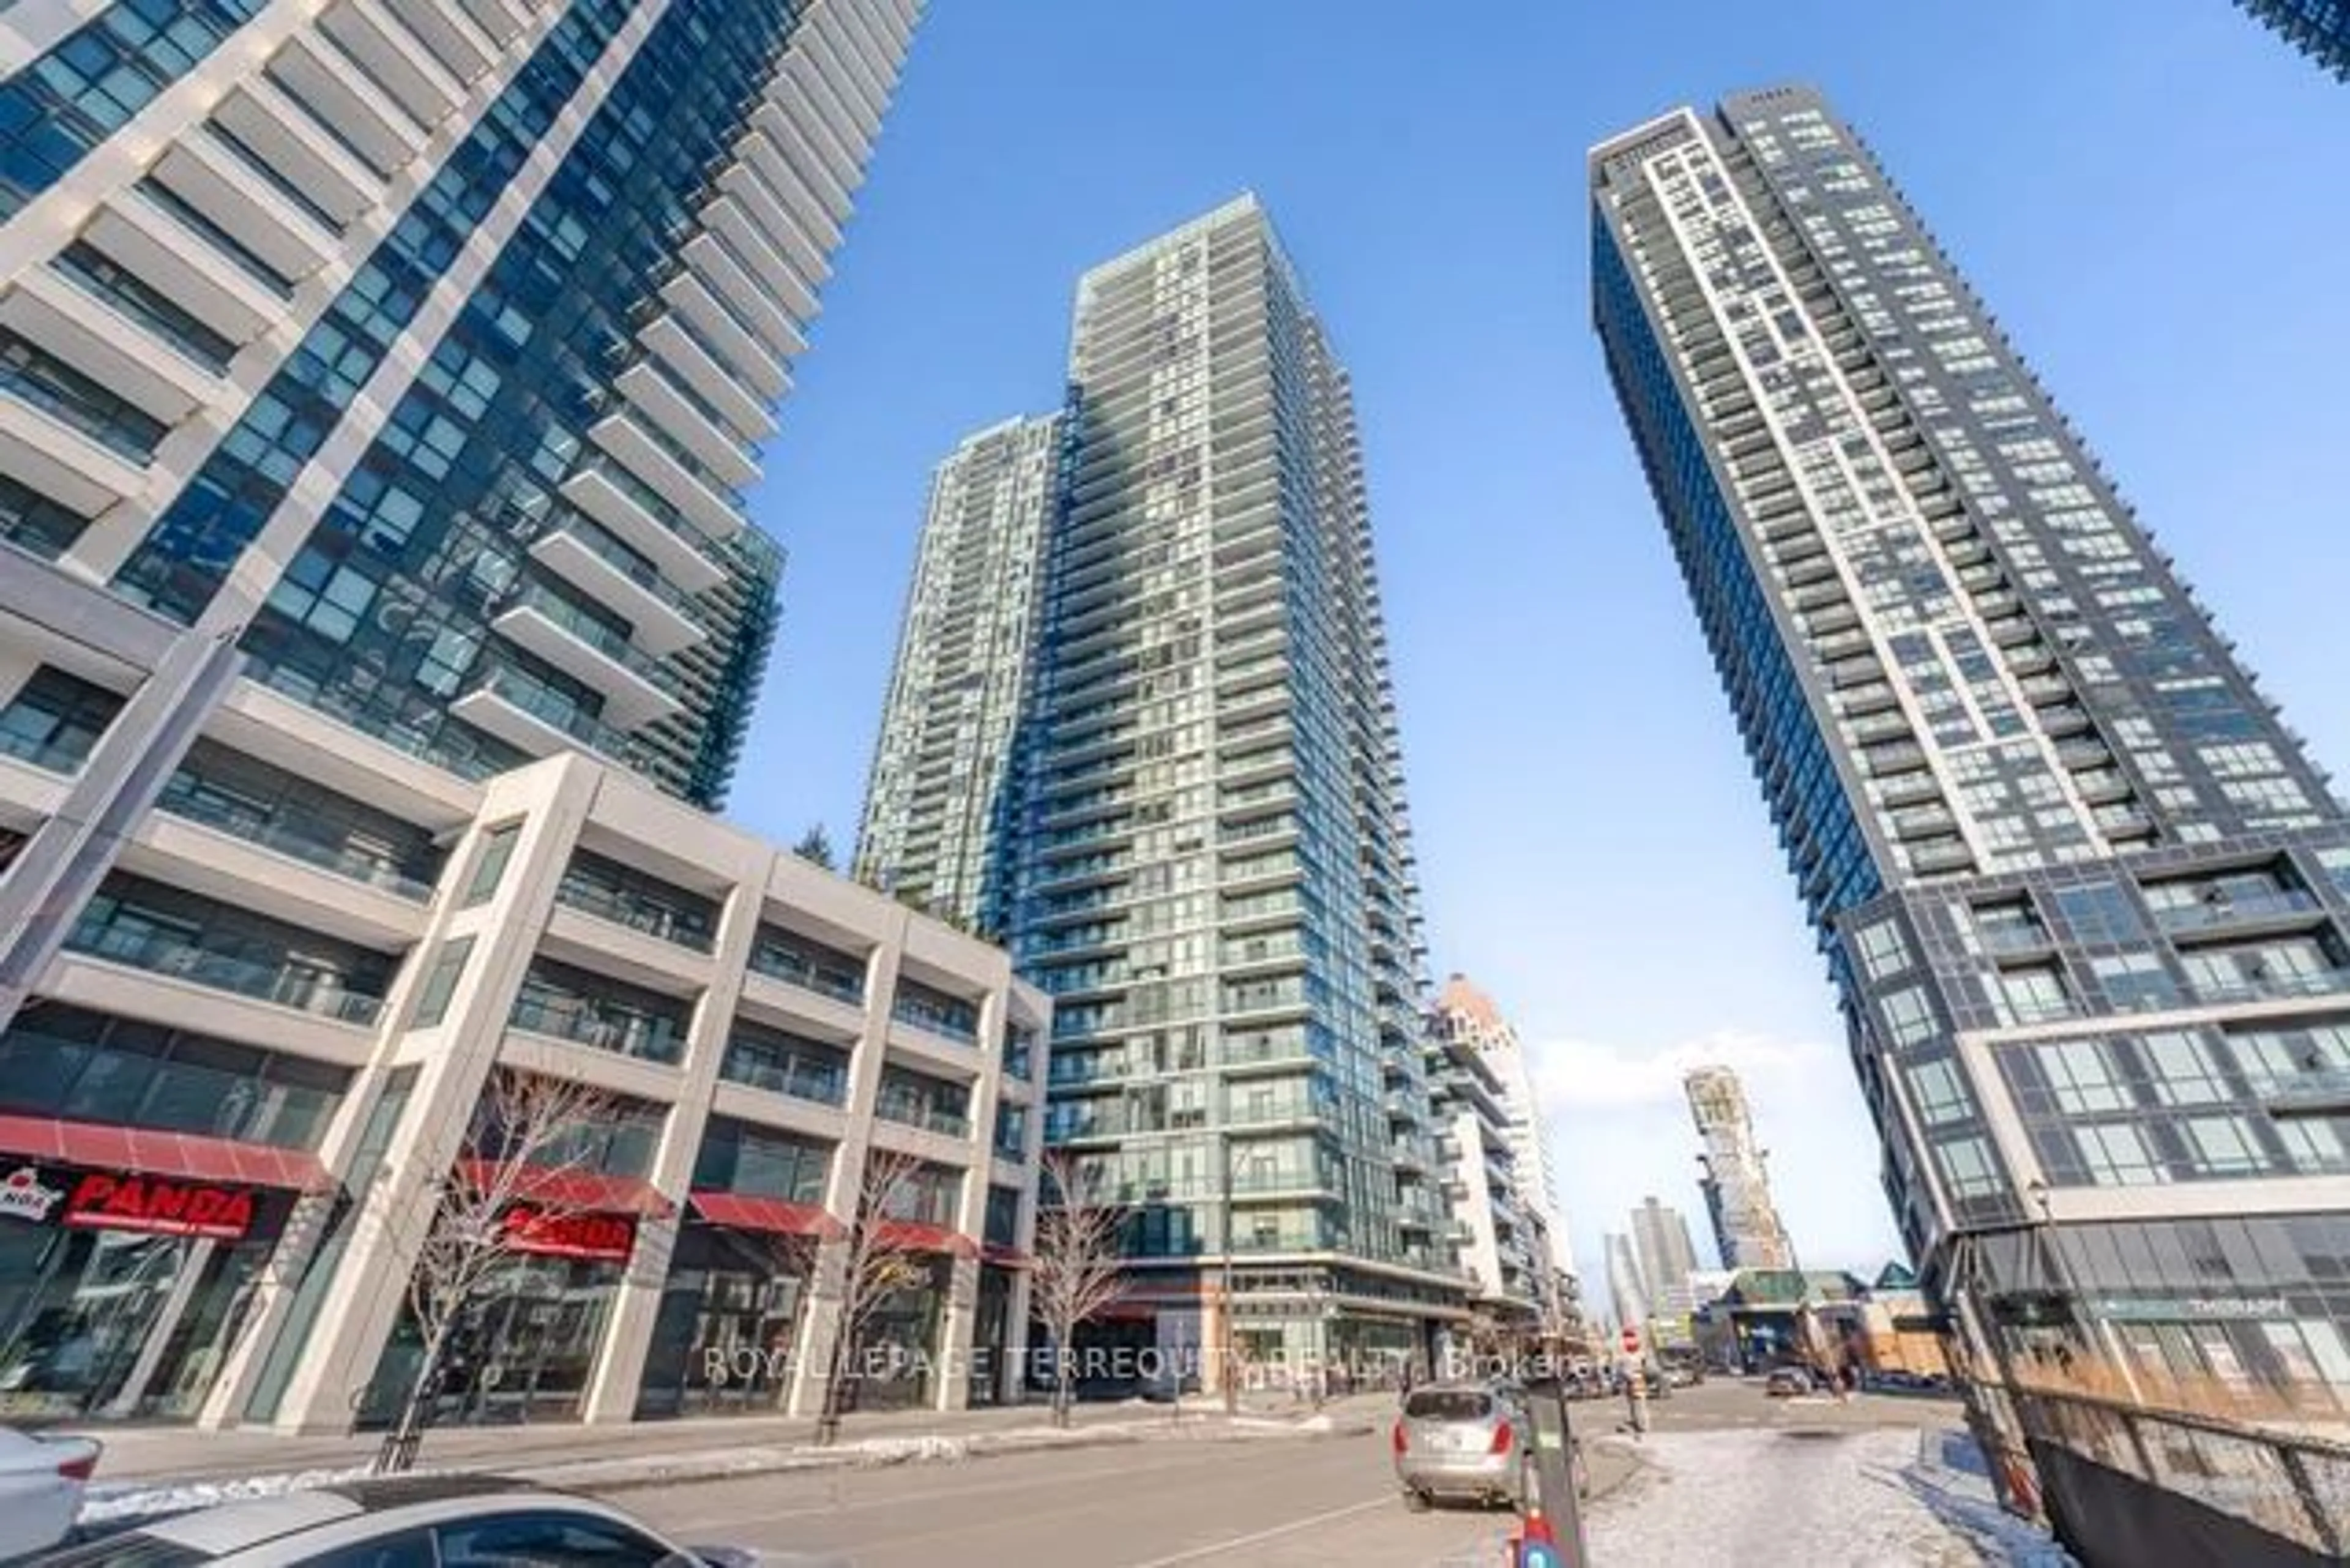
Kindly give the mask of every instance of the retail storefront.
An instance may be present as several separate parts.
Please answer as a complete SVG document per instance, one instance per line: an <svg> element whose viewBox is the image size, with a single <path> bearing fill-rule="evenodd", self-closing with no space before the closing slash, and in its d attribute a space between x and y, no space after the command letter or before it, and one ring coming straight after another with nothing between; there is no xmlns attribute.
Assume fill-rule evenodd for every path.
<svg viewBox="0 0 2350 1568"><path fill-rule="evenodd" d="M635 1414L640 1418L690 1415L773 1414L788 1397L809 1277L821 1241L840 1229L820 1208L770 1197L723 1191L695 1191L678 1238L646 1362Z"/></svg>
<svg viewBox="0 0 2350 1568"><path fill-rule="evenodd" d="M436 1372L429 1425L504 1424L579 1419L617 1297L635 1248L639 1218L664 1208L654 1189L639 1180L579 1172L548 1172L504 1211L505 1251L452 1328ZM413 1383L424 1351L415 1324L404 1311L380 1360L358 1417L362 1428L390 1425Z"/></svg>
<svg viewBox="0 0 2350 1568"><path fill-rule="evenodd" d="M265 1265L302 1191L324 1186L324 1172L308 1154L203 1137L0 1116L0 1147L19 1153L0 1154L0 1421L107 1418L187 1419L196 1415L242 1324Z"/></svg>

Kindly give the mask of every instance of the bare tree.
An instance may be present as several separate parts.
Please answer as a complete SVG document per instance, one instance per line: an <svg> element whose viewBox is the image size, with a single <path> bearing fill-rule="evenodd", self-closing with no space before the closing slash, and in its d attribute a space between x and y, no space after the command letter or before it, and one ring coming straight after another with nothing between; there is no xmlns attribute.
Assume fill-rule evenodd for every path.
<svg viewBox="0 0 2350 1568"><path fill-rule="evenodd" d="M615 1118L619 1107L613 1096L582 1084L502 1070L494 1072L458 1158L440 1186L409 1282L407 1302L422 1348L396 1425L378 1453L375 1469L398 1472L411 1468L430 1411L437 1397L452 1332L512 1259L585 1211L560 1176L585 1168L580 1136Z"/></svg>
<svg viewBox="0 0 2350 1568"><path fill-rule="evenodd" d="M837 1438L854 1363L873 1314L889 1297L924 1282L930 1271L919 1254L919 1239L901 1211L925 1163L920 1157L900 1151L876 1148L868 1153L854 1214L844 1226L837 1323L816 1435L819 1445L828 1445Z"/></svg>
<svg viewBox="0 0 2350 1568"><path fill-rule="evenodd" d="M1073 1341L1077 1328L1100 1314L1118 1296L1123 1274L1120 1240L1128 1210L1125 1204L1100 1200L1100 1168L1061 1151L1046 1155L1031 1270L1033 1311L1050 1335L1055 1354L1055 1379L1052 1409L1055 1425L1067 1425L1074 1379Z"/></svg>

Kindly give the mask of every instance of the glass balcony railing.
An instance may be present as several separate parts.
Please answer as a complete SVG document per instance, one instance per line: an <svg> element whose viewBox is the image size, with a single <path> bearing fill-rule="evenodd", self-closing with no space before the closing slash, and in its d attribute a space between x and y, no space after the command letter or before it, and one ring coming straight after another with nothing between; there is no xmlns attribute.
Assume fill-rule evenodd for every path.
<svg viewBox="0 0 2350 1568"><path fill-rule="evenodd" d="M864 995L863 971L820 961L815 956L796 949L764 940L754 944L747 963L755 971L853 1006L862 1006Z"/></svg>
<svg viewBox="0 0 2350 1568"><path fill-rule="evenodd" d="M2311 973L2198 977L2193 981L2193 990L2199 999L2210 1002L2293 998L2350 992L2350 971L2326 971Z"/></svg>
<svg viewBox="0 0 2350 1568"><path fill-rule="evenodd" d="M69 732L69 739L35 738L0 726L0 754L10 756L53 774L70 776L79 772L96 738L85 732Z"/></svg>
<svg viewBox="0 0 2350 1568"><path fill-rule="evenodd" d="M2272 1116L2350 1116L2350 1067L2320 1068L2270 1083L2262 1097L2266 1107Z"/></svg>
<svg viewBox="0 0 2350 1568"><path fill-rule="evenodd" d="M356 1024L372 1024L380 1014L383 998L348 990L340 980L303 966L277 964L210 950L186 940L145 929L107 926L86 921L78 923L64 943L68 950L161 975Z"/></svg>
<svg viewBox="0 0 2350 1568"><path fill-rule="evenodd" d="M845 1064L821 1062L810 1056L775 1051L756 1042L731 1041L721 1064L722 1079L835 1107L846 1103L847 1075Z"/></svg>
<svg viewBox="0 0 2350 1568"><path fill-rule="evenodd" d="M892 998L891 1018L928 1033L962 1044L977 1047L977 1008L951 999L940 999L900 992Z"/></svg>
<svg viewBox="0 0 2350 1568"><path fill-rule="evenodd" d="M201 783L183 774L174 775L157 800L158 808L172 815L221 831L241 840L420 903L431 899L434 884L382 857L295 827L264 812L246 807L215 794L202 793Z"/></svg>
<svg viewBox="0 0 2350 1568"><path fill-rule="evenodd" d="M2194 903L2158 908L2155 912L2158 924L2166 931L2190 930L2229 924L2316 913L2323 908L2315 898L2303 890L2280 888L2265 893L2240 894Z"/></svg>
<svg viewBox="0 0 2350 1568"><path fill-rule="evenodd" d="M700 615L690 600L660 575L659 569L595 521L583 514L573 514L565 517L554 532L575 541L605 564L687 620L700 624Z"/></svg>
<svg viewBox="0 0 2350 1568"><path fill-rule="evenodd" d="M971 1122L968 1116L907 1098L884 1095L877 1102L874 1115L887 1120L953 1138L967 1138L971 1133Z"/></svg>
<svg viewBox="0 0 2350 1568"><path fill-rule="evenodd" d="M637 748L627 734L588 712L577 699L509 665L493 668L473 689L499 698L585 747L619 761L634 757Z"/></svg>
<svg viewBox="0 0 2350 1568"><path fill-rule="evenodd" d="M634 647L626 636L538 583L526 582L499 607L501 612L525 608L542 616L566 632L658 690L666 691L665 678L658 663Z"/></svg>
<svg viewBox="0 0 2350 1568"><path fill-rule="evenodd" d="M508 1023L515 1028L567 1040L617 1054L673 1065L682 1055L686 1030L682 1020L609 1005L595 998L526 991L518 996Z"/></svg>

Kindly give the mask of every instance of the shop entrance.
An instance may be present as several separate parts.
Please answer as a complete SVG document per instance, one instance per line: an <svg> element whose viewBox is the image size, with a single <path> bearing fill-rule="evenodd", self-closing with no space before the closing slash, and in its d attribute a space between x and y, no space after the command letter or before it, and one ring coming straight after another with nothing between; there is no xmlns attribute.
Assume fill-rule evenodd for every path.
<svg viewBox="0 0 2350 1568"><path fill-rule="evenodd" d="M283 1212L254 1192L26 1167L0 1179L0 1419L192 1418L244 1316ZM267 1212L269 1237L245 1235L262 1212Z"/></svg>
<svg viewBox="0 0 2350 1568"><path fill-rule="evenodd" d="M813 1264L814 1248L785 1246L776 1238L708 1225L689 1225L680 1232L648 1354L636 1413L639 1418L694 1414L773 1414L787 1397L808 1268Z"/></svg>

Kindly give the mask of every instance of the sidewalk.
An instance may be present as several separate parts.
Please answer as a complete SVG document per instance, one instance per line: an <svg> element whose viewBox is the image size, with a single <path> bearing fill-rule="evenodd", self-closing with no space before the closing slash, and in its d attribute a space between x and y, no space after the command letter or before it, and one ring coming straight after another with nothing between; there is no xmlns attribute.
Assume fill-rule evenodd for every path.
<svg viewBox="0 0 2350 1568"><path fill-rule="evenodd" d="M419 1454L418 1468L542 1472L559 1467L616 1460L649 1466L754 1448L793 1449L815 1441L814 1419L748 1416L703 1417L603 1426L555 1425L439 1428L427 1433ZM257 1430L202 1431L185 1428L98 1426L81 1430L105 1446L93 1490L229 1480L259 1475L348 1470L368 1464L378 1449L380 1435L298 1437ZM847 1416L840 1428L843 1445L878 1438L962 1438L1049 1428L1050 1409L1042 1403L950 1412L911 1410ZM1072 1428L1135 1428L1215 1426L1223 1420L1221 1400L1194 1398L1177 1406L1138 1402L1080 1404L1072 1409ZM1240 1414L1249 1423L1305 1423L1314 1410L1283 1395L1244 1397ZM1393 1409L1393 1395L1366 1395L1330 1401L1324 1411L1337 1428L1356 1428Z"/></svg>

